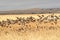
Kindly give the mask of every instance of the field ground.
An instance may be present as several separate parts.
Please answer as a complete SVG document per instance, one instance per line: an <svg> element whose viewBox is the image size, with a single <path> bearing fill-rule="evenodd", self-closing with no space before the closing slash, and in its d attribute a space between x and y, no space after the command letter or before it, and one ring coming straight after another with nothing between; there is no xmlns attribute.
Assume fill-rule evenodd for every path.
<svg viewBox="0 0 60 40"><path fill-rule="evenodd" d="M53 20L52 22L44 23L43 21L40 25L39 23L36 22L30 22L30 23L28 23L26 25L28 25L28 27L25 30L22 30L22 31L18 30L21 26L24 26L24 25L19 25L17 23L16 24L11 24L11 25L9 25L9 27L2 27L0 26L0 40L60 40L60 20L57 21L57 24L54 24ZM16 20L16 17L25 17L26 18L26 17L30 17L31 16L35 17L35 18L38 18L38 16L37 15L44 15L44 17L48 16L48 15L56 15L56 16L59 16L60 14L58 14L56 13L56 14L21 14L21 15L0 15L0 21L5 20L6 21L7 19L13 19L13 20ZM37 28L37 26L41 26ZM31 25L30 27L29 25ZM29 30L28 28L30 28ZM51 28L51 27L53 27ZM30 29L32 29L30 30ZM53 23L53 24L52 24Z"/></svg>

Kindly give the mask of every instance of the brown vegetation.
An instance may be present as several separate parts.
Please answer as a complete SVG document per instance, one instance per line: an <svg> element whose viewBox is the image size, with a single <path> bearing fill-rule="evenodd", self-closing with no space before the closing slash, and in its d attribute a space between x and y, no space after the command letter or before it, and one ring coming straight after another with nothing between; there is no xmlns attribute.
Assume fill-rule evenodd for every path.
<svg viewBox="0 0 60 40"><path fill-rule="evenodd" d="M7 19L7 21L4 21L4 20L0 21L0 25L1 27L9 27L10 25L14 25L17 24L17 25L20 25L20 27L23 27L17 30L20 30L23 29L26 30L26 28L28 28L29 27L30 29L29 30L31 30L30 26L29 25L31 25L33 28L32 23L33 25L38 24L38 25L36 25L36 28L40 27L40 26L38 26L38 25L41 25L43 22L44 24L51 23L53 25L55 24L56 26L58 20L60 20L60 18L58 16L55 15L48 15L48 16L44 17L44 15L41 15L41 16L40 15L37 15L38 16L38 18L35 18L31 16L30 17L24 18L24 17L16 17L16 20ZM52 21L53 23L51 23ZM51 29L50 27L49 29ZM29 24L27 25L27 24ZM52 28L54 28L52 27ZM39 23L39 24L38 23ZM13 26L12 26L13 27ZM28 26L28 27L27 27Z"/></svg>
<svg viewBox="0 0 60 40"><path fill-rule="evenodd" d="M31 15L30 16L29 15L25 17L23 17L20 15L18 16L12 15L15 16L15 19L11 19L11 18L14 18L14 17L12 17L11 15L8 17L8 16L4 16L4 17L3 16L0 16L0 19L2 17L4 20L2 20L2 19L0 20L0 40L55 40L56 39L56 40L59 40L60 37L60 25L59 24L60 23L60 18L59 15L55 15L55 14L48 15L46 14L44 15L44 14L41 14L39 15L39 14L36 17L34 17L35 15L34 16L31 16ZM4 19L4 17L7 19ZM25 16L24 14L23 16ZM11 18L10 17L11 16ZM20 16L21 16L21 17ZM7 17L8 17L8 18ZM2 20L2 21L1 20Z"/></svg>

